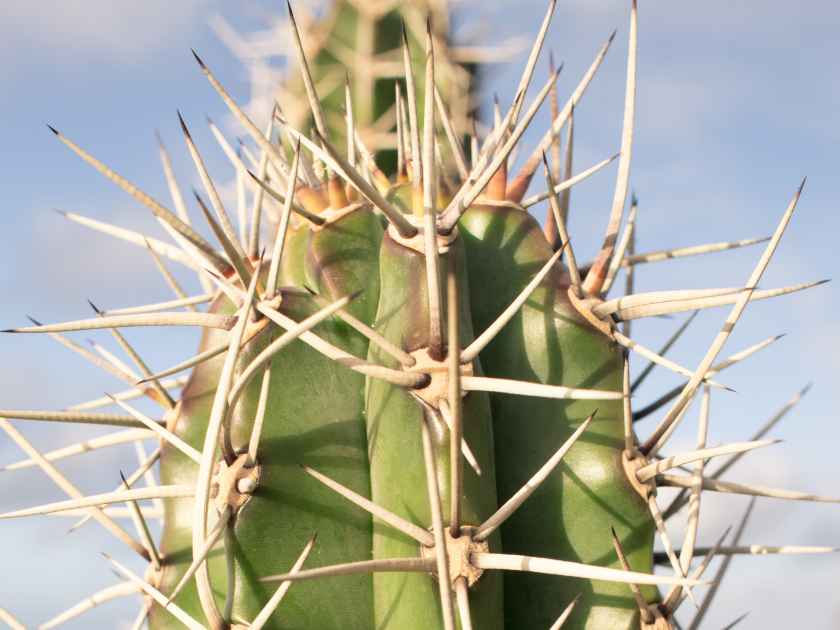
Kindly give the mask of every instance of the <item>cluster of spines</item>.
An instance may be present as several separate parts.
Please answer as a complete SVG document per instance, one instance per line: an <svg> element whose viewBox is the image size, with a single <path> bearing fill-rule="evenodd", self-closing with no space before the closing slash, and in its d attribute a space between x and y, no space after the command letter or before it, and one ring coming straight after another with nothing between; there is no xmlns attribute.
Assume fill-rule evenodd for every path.
<svg viewBox="0 0 840 630"><path fill-rule="evenodd" d="M298 323L277 310L275 302L291 213L315 225L325 221L296 200L298 182L315 187L317 175L305 148L329 173L327 206L337 208L364 197L402 239L421 238L427 267L430 353L445 358L449 388L446 396L451 444L451 506L448 526L444 521L426 412L421 423L432 522L431 533L308 467L306 472L433 553L415 558L374 559L336 567L301 568L316 540L310 540L289 573L264 579L281 586L248 628L262 628L294 581L356 572L395 571L437 573L444 628L456 627L451 590L463 628L471 627L467 577L449 580L446 528L459 535L463 455L470 448L461 438L461 390L568 399L623 400L627 465L647 502L665 550L655 558L673 566L674 577L633 573L616 536L615 552L623 568L616 570L551 559L471 550L467 563L477 570L514 570L626 582L637 602L643 627L667 622L716 554L726 555L723 571L734 554L830 552L825 547L771 547L740 544L746 516L728 547L721 540L711 549L695 548L702 490L797 500L839 502L832 498L721 481L720 477L746 452L776 442L762 439L798 398L760 429L751 441L712 448L706 447L711 387L722 387L709 377L772 343L773 337L715 364L724 344L749 301L807 288L817 283L760 291L757 286L795 210L800 186L772 237L630 256L636 207L633 202L622 238L619 234L628 188L634 111L636 10L632 10L627 96L616 192L603 246L587 274L578 266L566 227L569 188L608 162L571 176L572 113L609 46L608 42L566 106L555 114L551 128L520 174L507 183L507 160L527 126L554 86L555 72L518 122L554 7L552 1L511 106L467 164L450 120L442 118L461 183L442 212L436 212L435 110L445 118L447 110L431 91L426 94L422 143L410 63L406 64L407 114L400 144L402 176L410 180L416 220L410 220L384 195L388 183L358 139L344 155L329 143L318 97L297 38L304 79L316 128L315 140L279 121L295 148L291 166L283 152L247 118L197 56L203 71L264 152L261 160L289 185L281 191L254 175L257 195L263 190L283 203L269 269L263 280L259 241L260 203L253 207L251 229L237 234L183 120L184 136L208 195L212 212L197 193L195 198L222 247L222 253L193 230L166 157L163 162L178 213L173 213L53 129L65 144L153 211L181 248L73 215L67 217L148 247L178 299L171 302L109 312L97 309L93 319L14 330L46 333L133 386L131 390L58 412L1 410L3 418L96 423L127 427L118 434L41 455L6 419L0 425L31 458L22 464L38 464L72 499L3 515L10 517L84 510L158 569L162 560L144 520L156 512L137 506L138 500L194 497L196 505L193 539L194 561L181 583L195 575L204 612L214 627L233 623L230 597L219 611L210 586L206 558L217 540L232 535L231 510L222 510L217 525L208 532L207 518L217 443L230 461L236 460L226 419L245 383L270 365L270 358L297 338L350 369L408 391L426 388L429 375L410 368L414 359L344 310L356 295L343 296ZM507 323L556 264L564 253L572 299L583 315L624 349L623 392L597 391L461 374L463 364L469 364ZM458 318L451 306L459 298L451 268L438 271L438 238L450 234L461 217L480 198L485 202L514 202L526 208L548 198L551 210L548 237L557 250L506 311L467 347L458 351ZM50 462L79 452L148 438L154 435L199 464L197 487L177 485L130 489L158 461L160 450L141 456L141 466L112 492L85 498ZM605 300L619 269L679 256L702 254L765 241L769 243L743 287L638 294ZM691 371L663 357L690 320L656 353L615 329L618 322L730 304L733 309L697 368ZM150 419L125 401L146 395L172 414L177 405L169 390L184 383L163 378L218 356L225 357L203 448L199 453L167 428L167 420ZM161 373L154 374L118 330L126 326L188 325L230 331L228 341ZM650 371L630 382L628 354L632 351L689 379L685 385L667 394L649 411L632 413L629 396ZM335 314L403 365L396 369L351 355L318 337L311 329ZM110 599L142 591L189 627L204 627L144 579L112 560L127 581L95 595L50 623L48 627ZM538 488L589 424L587 420L521 490L469 534L475 543L482 542ZM569 124L565 180L558 183L545 162L547 192L523 200L530 179L565 125ZM702 387L702 402L696 450L667 458L658 455ZM63 337L62 332L108 328L136 366L136 371L99 345L92 352ZM237 376L235 366L244 342L272 325L286 331ZM166 270L161 255L196 269L206 292L190 298ZM689 506L688 529L678 555L666 532L664 521ZM665 416L645 441L637 439L633 422L673 401ZM218 291L238 306L235 314L200 313L194 307L213 300ZM246 455L249 466L259 462L259 439L265 408L263 397ZM660 604L652 606L638 588L645 583L672 586ZM669 507L658 509L655 487L683 488ZM434 57L431 36L427 44L427 85L434 83ZM135 539L113 520L128 514L139 532ZM713 473L705 472L705 461L717 456L729 456ZM109 404L119 405L128 415L91 411ZM714 592L712 588L691 627L697 626ZM447 278L449 310L445 309L440 277ZM689 476L672 475L667 471L692 464ZM576 604L573 600L554 625L558 629ZM692 558L705 551L705 561L691 571ZM127 501L127 513L104 507ZM140 626L152 605L150 599L136 625ZM241 494L253 492L255 486L242 483ZM352 108L348 102L348 129L352 132Z"/></svg>

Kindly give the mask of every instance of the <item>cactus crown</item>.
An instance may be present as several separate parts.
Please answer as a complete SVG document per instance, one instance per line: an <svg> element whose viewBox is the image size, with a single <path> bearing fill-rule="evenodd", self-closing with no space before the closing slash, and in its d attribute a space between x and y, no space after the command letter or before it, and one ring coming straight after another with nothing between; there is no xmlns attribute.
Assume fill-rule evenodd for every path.
<svg viewBox="0 0 840 630"><path fill-rule="evenodd" d="M13 330L46 333L132 385L132 389L67 411L1 410L3 418L106 424L123 429L98 441L95 448L156 438L160 445L112 492L85 498L50 461L92 447L81 445L43 456L7 419L0 426L71 498L66 501L0 515L6 518L81 509L150 562L144 578L111 559L125 581L93 602L140 591L146 596L137 626L211 628L311 627L316 628L671 628L676 610L702 578L713 555L738 553L746 515L728 547L722 539L694 566L702 491L813 501L837 500L725 481L719 478L746 452L775 443L764 438L776 417L749 441L707 448L708 408L716 374L772 343L771 338L718 362L723 346L749 301L795 292L818 283L758 290L758 284L796 208L800 186L771 237L641 254L633 252L635 198L626 217L635 103L637 9L631 9L626 98L620 153L574 174L572 168L574 112L611 45L609 37L563 107L556 105L555 69L528 105L526 98L555 6L552 0L508 108L481 141L473 134L465 151L460 128L437 87L440 74L433 22L427 19L422 64L405 29L400 46L404 78L395 84L396 174L388 178L356 130L360 99L348 87L322 101L317 74L289 9L312 134L275 107L266 133L255 125L196 53L201 70L261 151L250 169L214 129L254 200L249 216L240 198L240 230L236 229L182 118L184 136L208 197L194 196L221 249L195 232L164 151L163 157L176 211L168 209L53 128L61 142L151 210L175 242L171 244L72 214L67 218L147 247L178 297L167 303L101 312L90 319ZM743 287L632 293L635 265L750 245L766 241L764 252ZM691 320L657 353L630 338L632 320L730 305L724 325L695 369L688 369L662 356ZM602 246L591 264L579 264L567 227L571 187L615 161L619 162L615 191ZM152 372L119 330L135 326L199 326L205 330L199 353L166 371ZM633 411L630 395L650 370L630 381L631 353L682 375L687 381L646 409ZM549 95L554 105L551 125L517 174L508 174L511 153ZM661 452L698 392L702 399L696 450L667 456ZM139 373L102 348L94 355L63 336L66 332L109 328ZM163 258L194 268L205 291L189 297L167 272ZM164 534L154 542L138 500L163 500ZM688 505L685 541L676 550L664 524ZM639 439L633 423L662 408L666 412L649 436ZM145 395L164 408L163 418L149 418L128 402ZM117 524L113 503L126 503L137 529L136 537ZM527 209L547 200L550 220L541 228ZM565 155L550 168L547 156L566 129ZM365 122L385 114L378 89L371 97ZM681 489L665 510L656 501L661 486ZM607 298L621 269L628 279L624 297ZM526 197L532 179L542 165L546 191ZM134 487L150 470L159 460L161 483ZM652 574L654 560L671 566L671 575ZM50 627L80 612L78 607L46 624ZM724 456L722 465L707 471L706 460ZM108 405L120 406L120 413L93 411ZM169 378L192 367L189 380ZM665 552L652 549L657 531ZM712 592L691 627L699 624ZM265 223L273 236L263 244Z"/></svg>

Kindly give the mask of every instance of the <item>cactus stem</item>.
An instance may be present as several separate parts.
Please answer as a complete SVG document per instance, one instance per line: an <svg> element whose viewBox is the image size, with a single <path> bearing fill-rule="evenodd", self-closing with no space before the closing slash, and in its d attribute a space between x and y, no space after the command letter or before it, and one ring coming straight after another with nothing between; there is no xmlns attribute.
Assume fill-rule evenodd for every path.
<svg viewBox="0 0 840 630"><path fill-rule="evenodd" d="M461 378L460 324L461 308L457 277L457 263L455 255L449 255L447 267L447 355L446 359L447 373L447 398L439 404L440 414L450 431L450 533L454 538L461 534L461 497L463 493L463 462L460 454L466 442L463 437L463 408ZM469 607L464 614L459 598L458 602L463 625L464 615L469 621Z"/></svg>
<svg viewBox="0 0 840 630"><path fill-rule="evenodd" d="M698 630L699 626L703 619L716 594L732 560L732 556L725 556L716 573L714 579L701 604L688 630ZM733 536L733 545L737 545L740 541L756 502L753 497Z"/></svg>
<svg viewBox="0 0 840 630"><path fill-rule="evenodd" d="M461 630L473 630L469 602L467 578L461 576L456 579L454 587L459 616L460 626Z"/></svg>
<svg viewBox="0 0 840 630"><path fill-rule="evenodd" d="M115 315L134 314L154 312L176 308L189 308L195 312L194 306L209 303L214 299L215 295L208 293L195 296L189 296L172 300L138 306L115 309L110 309L102 311L102 315Z"/></svg>
<svg viewBox="0 0 840 630"><path fill-rule="evenodd" d="M583 298L580 273L567 229L564 215L555 188L554 178L549 168L546 154L543 152L543 163L551 211L548 216L553 219L554 228L551 233L546 232L547 239L555 252L567 248L567 256L566 260L571 284L571 289L578 298ZM548 223L546 223L546 230L549 228Z"/></svg>
<svg viewBox="0 0 840 630"><path fill-rule="evenodd" d="M433 548L435 542L434 538L430 532L378 505L325 475L306 465L301 465L302 469L308 474L349 501L386 523L398 531L412 538L422 545Z"/></svg>
<svg viewBox="0 0 840 630"><path fill-rule="evenodd" d="M613 330L613 337L618 344L627 349L637 353L641 356L676 373L691 378L692 371L654 352L648 348L623 335L619 331ZM729 391L735 391L728 387L710 379L707 373L703 381L711 386Z"/></svg>
<svg viewBox="0 0 840 630"><path fill-rule="evenodd" d="M659 350L657 354L664 357L671 348L686 330L696 317L699 311L694 311L680 326L671 336ZM630 387L630 392L633 393L639 388L656 366L656 362L650 361L640 374L634 379Z"/></svg>
<svg viewBox="0 0 840 630"><path fill-rule="evenodd" d="M636 89L637 55L638 51L637 38L638 17L636 0L633 0L630 19L624 116L621 140L621 151L612 207L602 247L584 282L584 291L589 294L599 294L603 289L608 269L612 259L629 187L630 169L634 132Z"/></svg>
<svg viewBox="0 0 840 630"><path fill-rule="evenodd" d="M224 268L228 265L216 252L209 243L190 227L169 210L136 186L95 158L55 129L50 128L64 144L96 170L109 179L142 204L148 207L158 219L183 237L198 249L212 261Z"/></svg>
<svg viewBox="0 0 840 630"><path fill-rule="evenodd" d="M445 630L455 630L455 621L451 595L449 561L442 513L441 498L438 483L437 471L429 423L431 422L430 414L424 410L421 422L421 430L427 489L430 507L434 540L435 562L438 581L442 618Z"/></svg>
<svg viewBox="0 0 840 630"><path fill-rule="evenodd" d="M555 185L554 192L559 193L568 189L598 172L620 156L620 154L616 154L597 163L591 167ZM536 194L521 201L521 206L526 209L543 201L549 198L550 194L546 192ZM508 200L517 201L509 196Z"/></svg>
<svg viewBox="0 0 840 630"><path fill-rule="evenodd" d="M628 585L636 602L643 624L651 624L654 620L654 616L641 592L639 586L635 583L629 581ZM616 554L623 569L628 572L632 571L614 528L610 527L613 544Z"/></svg>
<svg viewBox="0 0 840 630"><path fill-rule="evenodd" d="M148 456L144 458L140 465L127 479L126 483L130 487L150 470L153 465L157 462L161 455L161 448L158 447ZM88 509L85 515L74 524L68 531L69 534L78 529L88 522L92 518L92 514ZM115 488L114 492L120 492L123 488L122 483ZM72 512L68 511L65 515L75 515ZM63 515L66 513L57 513L57 515ZM156 498L152 501L161 501ZM157 483L153 486L157 487ZM162 514L159 518L162 518Z"/></svg>
<svg viewBox="0 0 840 630"><path fill-rule="evenodd" d="M597 413L595 409L579 426L575 431L563 444L529 480L491 516L478 527L474 539L478 541L484 541L499 527L532 495L557 467L565 455L590 424Z"/></svg>
<svg viewBox="0 0 840 630"><path fill-rule="evenodd" d="M157 433L160 438L176 448L199 465L201 461L201 454L197 450L186 443L180 438L158 422L149 418L134 408L108 394L105 394L116 404L128 412L135 418L148 428Z"/></svg>
<svg viewBox="0 0 840 630"><path fill-rule="evenodd" d="M675 584L697 586L706 583L693 578L685 578L639 573L555 559L509 554L487 553L471 553L470 560L474 566L481 569L494 569L512 571L522 571L543 574L626 583L635 583L641 585L670 585Z"/></svg>
<svg viewBox="0 0 840 630"><path fill-rule="evenodd" d="M39 630L49 630L69 621L100 605L113 600L138 593L140 590L139 586L130 581L125 581L102 589L95 593L87 597L75 605L47 621L39 626Z"/></svg>
<svg viewBox="0 0 840 630"><path fill-rule="evenodd" d="M283 581L279 586L257 616L249 626L250 630L260 630L268 621L281 602L286 593L292 585L292 581ZM317 535L313 535L307 543L299 556L293 565L290 572L293 574L301 570L304 563L308 557L314 545Z"/></svg>
<svg viewBox="0 0 840 630"><path fill-rule="evenodd" d="M148 595L191 630L206 630L203 626L174 603L168 602L165 596L156 588L132 572L127 568L106 554L102 554L114 567L119 573L136 584Z"/></svg>
<svg viewBox="0 0 840 630"><path fill-rule="evenodd" d="M554 254L512 302L470 345L461 352L461 363L471 363L479 354L496 336L516 314L549 272L553 269L563 250L561 249Z"/></svg>
<svg viewBox="0 0 840 630"><path fill-rule="evenodd" d="M464 376L462 380L462 388L467 391L484 391L536 397L560 399L591 400L617 400L622 398L621 392L563 387L516 380L486 377Z"/></svg>
<svg viewBox="0 0 840 630"><path fill-rule="evenodd" d="M56 461L76 455L112 446L140 440L153 438L153 433L145 429L128 429L83 441L51 451L42 454L47 461ZM18 461L0 468L0 471L8 471L22 469L38 465L36 461L32 458Z"/></svg>
<svg viewBox="0 0 840 630"><path fill-rule="evenodd" d="M55 502L34 507L0 514L0 519L19 518L82 508L88 508L108 504L124 502L131 499L140 500L155 498L181 498L194 496L195 490L192 486L184 485L164 485L151 488L141 488L128 491L120 491L88 496L82 496L81 498ZM140 550L141 555L145 557L145 552L140 544L136 543ZM0 419L0 426L5 429L2 419Z"/></svg>
<svg viewBox="0 0 840 630"><path fill-rule="evenodd" d="M771 237L763 237L721 242L649 252L625 257L621 260L621 266L625 267L691 256L701 255L731 250L767 242Z"/></svg>
<svg viewBox="0 0 840 630"><path fill-rule="evenodd" d="M613 31L607 40L602 46L591 65L558 115L554 117L550 128L545 134L538 145L508 187L507 198L512 201L517 202L521 201L528 189L531 179L539 165L542 153L548 150L553 141L560 133L570 115L573 106L577 105L604 59L617 31Z"/></svg>
<svg viewBox="0 0 840 630"><path fill-rule="evenodd" d="M147 523L136 500L129 500L127 503L137 532L150 558L151 564L155 571L159 571L161 567L161 557L156 547ZM120 476L122 483L122 487L125 491L130 489L124 474L120 470Z"/></svg>
<svg viewBox="0 0 840 630"><path fill-rule="evenodd" d="M417 572L424 573L433 571L436 567L434 558L416 557L401 557L403 558L382 559L353 562L264 577L260 581L266 583L271 583L289 581L299 581L332 577L380 572Z"/></svg>
<svg viewBox="0 0 840 630"><path fill-rule="evenodd" d="M617 247L612 257L607 271L607 275L602 288L601 293L605 296L608 294L622 265L626 252L634 233L636 218L638 210L638 203L636 197L631 197L631 204L626 223Z"/></svg>
<svg viewBox="0 0 840 630"><path fill-rule="evenodd" d="M549 630L560 630L572 613L581 595L578 595L570 602L561 614L554 623Z"/></svg>
<svg viewBox="0 0 840 630"><path fill-rule="evenodd" d="M741 316L764 273L793 215L805 184L805 179L803 179L783 215L770 241L745 284L746 291L740 293L721 329L716 336L694 374L681 393L679 397L662 421L641 448L643 453L650 455L663 445L669 431L673 431L677 424L677 415L689 403L707 370L710 368Z"/></svg>
<svg viewBox="0 0 840 630"><path fill-rule="evenodd" d="M168 603L175 599L184 587L193 576L201 564L205 562L209 554L218 542L227 527L233 516L233 507L227 506L219 515L217 521L209 533L204 546L194 559L175 587L167 597L166 601Z"/></svg>
<svg viewBox="0 0 840 630"><path fill-rule="evenodd" d="M230 330L236 322L236 317L204 313L163 312L159 313L99 317L92 319L77 320L61 323L11 329L7 329L0 332L11 333L41 333L72 332L84 330L148 326L195 326Z"/></svg>

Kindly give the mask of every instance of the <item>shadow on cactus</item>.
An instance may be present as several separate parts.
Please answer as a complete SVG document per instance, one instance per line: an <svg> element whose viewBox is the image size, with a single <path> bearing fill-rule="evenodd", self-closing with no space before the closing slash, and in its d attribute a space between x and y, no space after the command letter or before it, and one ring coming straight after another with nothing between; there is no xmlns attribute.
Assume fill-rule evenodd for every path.
<svg viewBox="0 0 840 630"><path fill-rule="evenodd" d="M819 283L760 290L756 288L797 206L798 190L771 237L642 254L633 252L634 199L625 220L633 139L637 32L635 3L631 11L624 124L619 155L573 172L573 114L613 41L610 36L564 106L557 105L554 70L527 107L526 97L554 10L551 2L509 107L482 138L464 137L438 92L418 87L436 85L436 38L428 25L422 64L414 65L409 37L403 36L404 75L394 101L397 160L393 179L381 171L356 129L350 88L345 89L343 142L328 128L340 103L321 104L299 35L294 38L314 129L311 135L296 128L275 109L266 135L248 118L197 54L201 70L262 153L248 169L214 129L254 200L249 214L241 195L237 231L182 119L185 140L206 190L194 196L221 249L194 231L164 151L164 166L176 209L173 213L54 129L61 142L150 209L175 241L169 244L72 214L68 218L148 248L177 297L170 302L105 312L86 320L13 330L49 334L133 387L68 412L0 410L5 418L106 424L123 430L89 443L42 455L4 418L0 425L38 465L71 497L66 501L5 514L1 518L81 510L150 562L143 578L111 560L125 580L45 624L50 628L109 599L142 592L144 605L134 627L375 629L668 628L693 587L712 585L691 626L697 628L734 553L822 553L832 548L742 546L746 515L730 541L705 549L695 546L703 491L810 501L838 500L721 480L744 453L775 443L765 437L798 397L746 442L706 447L709 401L719 373L772 343L772 337L719 362L718 356L748 302L805 289ZM767 245L742 287L633 293L633 270L640 264L758 244ZM632 320L729 305L727 320L696 368L688 369L663 356L692 319L657 353L631 340ZM618 173L603 245L591 263L580 264L566 227L572 186L600 171L617 157ZM79 452L152 439L159 445L113 492L84 497L50 462ZM198 326L205 329L198 354L177 365L154 374L118 330L134 326ZM688 379L645 410L632 411L630 394L656 365ZM509 157L545 100L552 100L552 124L517 174L508 175ZM665 456L663 449L698 393L702 403L695 451ZM109 328L139 373L101 347L98 355L72 343L63 332ZM164 257L196 270L204 293L191 297L178 286L163 263ZM163 533L158 542L149 534L150 498L163 500ZM687 529L679 548L670 540L664 523L687 509ZM650 435L638 439L633 422L659 410L666 411ZM129 402L144 395L163 407L163 418L148 418ZM527 211L546 200L551 213L544 228ZM631 383L629 359L634 353L651 364ZM681 489L668 507L659 508L657 488ZM625 296L607 299L620 271L626 275ZM526 198L533 177L542 169L546 190ZM716 554L726 559L711 581L704 572ZM137 531L131 534L115 519L131 517ZM170 378L191 368L188 380ZM95 411L113 404L120 413ZM160 484L149 472L159 464ZM658 532L664 552L653 550Z"/></svg>

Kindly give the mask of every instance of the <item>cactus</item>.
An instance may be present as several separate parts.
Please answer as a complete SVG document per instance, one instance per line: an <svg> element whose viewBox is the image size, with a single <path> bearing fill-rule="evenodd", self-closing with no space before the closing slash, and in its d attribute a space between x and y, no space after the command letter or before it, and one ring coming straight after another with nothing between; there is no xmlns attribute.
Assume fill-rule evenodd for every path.
<svg viewBox="0 0 840 630"><path fill-rule="evenodd" d="M68 214L71 219L147 247L178 297L168 303L97 312L89 319L11 329L13 333L46 333L132 385L130 389L69 411L0 410L0 426L71 498L0 515L5 518L81 510L150 562L145 577L109 558L125 581L47 623L47 628L113 597L143 592L143 607L135 627L166 628L561 628L673 628L676 609L702 584L712 556L754 553L831 551L821 547L752 548L740 544L748 512L730 541L705 550L696 545L702 491L806 501L840 502L833 498L730 482L720 478L743 454L776 442L763 438L782 416L775 417L749 441L707 448L709 404L718 374L773 342L771 338L718 362L725 342L749 302L800 291L820 283L759 290L759 282L795 210L802 186L795 193L771 237L638 254L632 250L636 199L626 215L635 110L637 7L632 2L621 152L575 174L572 169L574 112L613 41L610 36L564 106L555 106L550 127L517 174L509 176L510 156L549 94L556 103L554 70L527 107L525 100L556 4L551 1L512 100L483 139L471 138L469 158L444 100L418 87L437 84L439 50L430 19L422 47L402 32L405 105L398 95L397 173L389 180L354 129L356 100L345 90L344 140L331 128L339 103L320 97L300 34L295 32L301 77L315 129L311 135L275 111L268 134L256 126L196 53L199 68L262 153L263 172L246 180L258 202L238 233L183 118L185 142L206 190L194 198L219 247L194 230L165 156L176 212L171 211L55 129L59 141L151 210L174 240L172 244ZM633 266L660 259L710 253L767 242L750 276L741 287L633 293ZM663 356L690 319L659 353L630 338L632 320L729 305L724 325L695 370ZM78 451L152 438L160 444L113 492L84 497L50 462ZM618 160L616 187L602 246L592 263L580 264L567 228L571 187ZM204 331L197 354L169 369L153 372L120 331L135 326L198 326ZM42 455L9 421L25 419L114 425L121 430L90 444ZM630 394L650 371L629 380L632 354L688 380L648 409L634 410ZM696 396L702 399L696 450L666 456L661 453ZM139 373L103 348L93 354L63 333L108 328ZM197 271L204 293L189 297L166 270L164 257ZM162 499L163 533L154 541L139 501ZM676 549L664 524L687 507L685 538ZM666 412L650 435L639 439L633 422L662 408ZM148 417L130 401L145 396L163 408L162 418ZM562 177L545 155L566 137ZM621 268L629 281L624 297L607 297ZM528 209L547 201L550 219L541 227ZM681 489L668 506L660 507L657 489ZM545 191L526 196L537 171L543 170ZM691 627L701 622L721 575L720 571ZM161 483L138 484L158 462ZM655 561L670 567L672 574L652 573ZM134 535L115 519L130 516ZM248 168L226 147L240 173ZM187 381L169 378L190 369ZM665 551L654 551L657 534Z"/></svg>

